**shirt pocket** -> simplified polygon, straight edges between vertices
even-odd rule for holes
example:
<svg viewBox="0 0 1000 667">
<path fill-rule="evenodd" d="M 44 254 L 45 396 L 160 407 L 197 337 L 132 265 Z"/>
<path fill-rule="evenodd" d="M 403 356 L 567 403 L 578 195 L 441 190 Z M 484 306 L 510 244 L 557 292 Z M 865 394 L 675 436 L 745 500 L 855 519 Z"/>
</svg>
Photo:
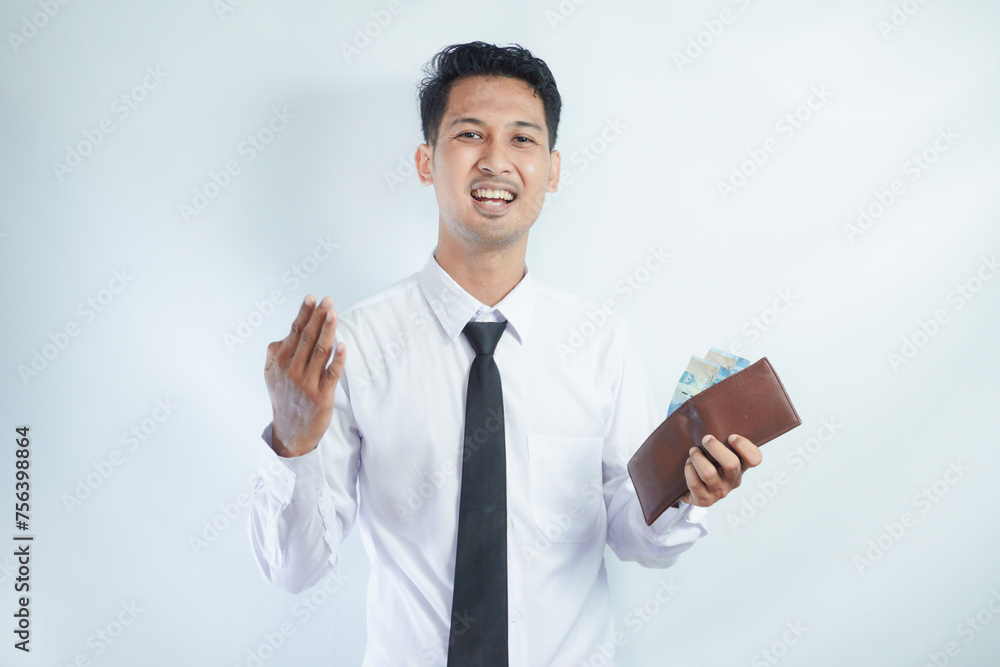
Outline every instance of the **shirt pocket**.
<svg viewBox="0 0 1000 667">
<path fill-rule="evenodd" d="M 536 526 L 550 542 L 584 543 L 599 539 L 604 529 L 606 510 L 603 500 L 602 465 L 603 438 L 588 438 L 540 435 L 528 435 L 530 502 Z"/>
</svg>

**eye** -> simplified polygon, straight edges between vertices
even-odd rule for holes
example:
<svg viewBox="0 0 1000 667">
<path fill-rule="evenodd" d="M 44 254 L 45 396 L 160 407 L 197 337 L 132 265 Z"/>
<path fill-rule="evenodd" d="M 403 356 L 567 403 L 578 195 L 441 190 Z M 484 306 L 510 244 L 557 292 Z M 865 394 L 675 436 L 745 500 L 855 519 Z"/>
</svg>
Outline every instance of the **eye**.
<svg viewBox="0 0 1000 667">
<path fill-rule="evenodd" d="M 523 136 L 519 136 L 514 138 L 517 143 L 535 143 L 533 139 L 531 137 Z M 523 139 L 524 141 L 519 141 Z"/>
<path fill-rule="evenodd" d="M 462 132 L 456 135 L 456 138 L 461 138 L 471 136 L 474 138 L 480 136 L 478 132 L 470 131 L 465 131 L 467 132 Z"/>
</svg>

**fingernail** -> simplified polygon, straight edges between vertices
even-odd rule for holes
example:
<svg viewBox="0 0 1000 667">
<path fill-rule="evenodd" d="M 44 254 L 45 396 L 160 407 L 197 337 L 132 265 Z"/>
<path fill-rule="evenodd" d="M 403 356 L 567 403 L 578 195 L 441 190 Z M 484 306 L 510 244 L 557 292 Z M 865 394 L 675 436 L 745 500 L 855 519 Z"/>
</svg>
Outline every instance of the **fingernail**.
<svg viewBox="0 0 1000 667">
<path fill-rule="evenodd" d="M 333 311 L 331 310 L 332 311 L 327 311 L 325 318 L 326 322 L 332 322 L 333 320 Z"/>
<path fill-rule="evenodd" d="M 712 436 L 710 435 L 705 435 L 702 440 L 702 444 L 707 446 Z"/>
<path fill-rule="evenodd" d="M 689 449 L 689 456 L 694 454 L 697 450 L 696 446 Z"/>
<path fill-rule="evenodd" d="M 731 434 L 728 439 L 729 443 L 731 444 L 735 443 L 735 442 L 737 438 L 737 434 Z"/>
<path fill-rule="evenodd" d="M 308 306 L 312 306 L 313 305 L 315 301 L 314 297 L 310 294 L 307 294 L 304 299 L 304 304 Z"/>
</svg>

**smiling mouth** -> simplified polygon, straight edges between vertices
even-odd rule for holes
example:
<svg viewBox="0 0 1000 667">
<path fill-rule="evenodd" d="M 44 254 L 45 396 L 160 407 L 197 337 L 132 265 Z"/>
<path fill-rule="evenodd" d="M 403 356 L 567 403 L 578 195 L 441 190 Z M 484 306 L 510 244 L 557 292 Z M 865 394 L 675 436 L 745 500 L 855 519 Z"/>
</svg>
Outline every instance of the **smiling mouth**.
<svg viewBox="0 0 1000 667">
<path fill-rule="evenodd" d="M 472 190 L 470 194 L 476 201 L 481 202 L 487 205 L 499 207 L 506 205 L 513 201 L 518 196 L 514 193 L 506 190 L 477 188 Z"/>
</svg>

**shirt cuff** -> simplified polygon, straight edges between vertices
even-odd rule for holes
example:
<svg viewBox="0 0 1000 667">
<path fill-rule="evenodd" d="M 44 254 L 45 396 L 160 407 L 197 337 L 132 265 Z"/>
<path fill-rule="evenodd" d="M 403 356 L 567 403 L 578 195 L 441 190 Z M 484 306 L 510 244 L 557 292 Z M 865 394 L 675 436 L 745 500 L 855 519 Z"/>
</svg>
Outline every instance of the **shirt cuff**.
<svg viewBox="0 0 1000 667">
<path fill-rule="evenodd" d="M 260 448 L 260 475 L 266 487 L 277 496 L 283 496 L 286 500 L 307 496 L 315 496 L 321 492 L 325 485 L 319 445 L 309 453 L 296 457 L 281 457 L 272 448 L 272 421 L 264 430 L 261 436 L 263 441 Z"/>
<path fill-rule="evenodd" d="M 667 539 L 671 531 L 683 523 L 688 526 L 700 528 L 703 533 L 708 533 L 704 526 L 704 522 L 707 515 L 707 508 L 693 505 L 680 501 L 678 508 L 669 508 L 648 527 L 656 533 L 661 540 Z"/>
</svg>

